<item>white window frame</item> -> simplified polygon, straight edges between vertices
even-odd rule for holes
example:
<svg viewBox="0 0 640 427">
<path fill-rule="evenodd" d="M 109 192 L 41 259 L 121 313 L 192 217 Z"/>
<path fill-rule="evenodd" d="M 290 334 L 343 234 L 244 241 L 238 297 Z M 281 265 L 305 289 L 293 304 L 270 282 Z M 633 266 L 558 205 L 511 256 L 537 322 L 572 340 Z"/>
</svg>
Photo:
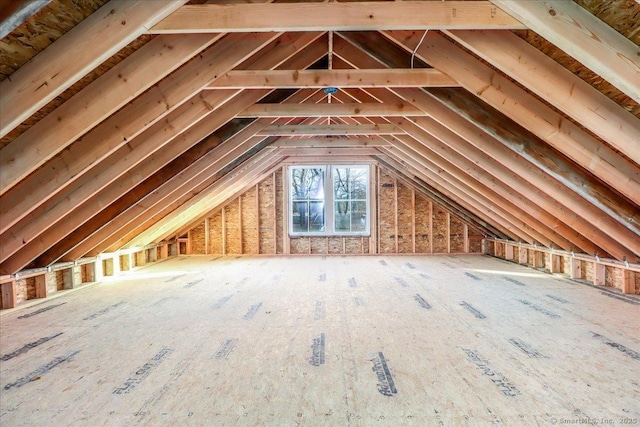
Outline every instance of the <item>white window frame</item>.
<svg viewBox="0 0 640 427">
<path fill-rule="evenodd" d="M 359 237 L 371 235 L 371 216 L 372 212 L 371 201 L 371 183 L 372 169 L 370 164 L 362 163 L 356 164 L 317 164 L 289 165 L 287 169 L 287 176 L 286 185 L 289 234 L 292 237 L 321 237 L 332 236 Z M 367 172 L 366 187 L 366 222 L 364 230 L 355 232 L 335 231 L 334 212 L 335 208 L 334 191 L 334 170 L 337 168 L 365 168 Z M 325 231 L 302 232 L 293 230 L 293 197 L 291 189 L 292 174 L 294 169 L 323 169 L 324 173 L 324 217 Z"/>
</svg>

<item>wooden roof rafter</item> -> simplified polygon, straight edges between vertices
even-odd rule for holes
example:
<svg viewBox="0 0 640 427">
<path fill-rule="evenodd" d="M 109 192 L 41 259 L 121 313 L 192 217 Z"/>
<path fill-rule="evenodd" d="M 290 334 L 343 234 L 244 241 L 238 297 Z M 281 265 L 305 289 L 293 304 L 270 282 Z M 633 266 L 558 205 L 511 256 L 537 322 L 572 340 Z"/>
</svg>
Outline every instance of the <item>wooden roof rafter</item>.
<svg viewBox="0 0 640 427">
<path fill-rule="evenodd" d="M 170 236 L 200 217 L 207 201 L 223 204 L 257 176 L 250 166 L 267 156 L 274 162 L 261 164 L 266 168 L 298 162 L 334 159 L 378 159 L 414 180 L 421 180 L 456 207 L 489 234 L 635 260 L 639 259 L 639 167 L 636 146 L 640 121 L 508 31 L 526 27 L 494 4 L 482 0 L 473 2 L 431 1 L 188 5 L 163 20 L 149 34 L 174 33 L 158 36 L 120 64 L 120 68 L 101 77 L 0 150 L 0 162 L 12 163 L 11 153 L 37 153 L 19 156 L 24 164 L 7 168 L 0 187 L 0 270 L 10 273 L 34 259 L 38 266 Z M 270 56 L 286 57 L 307 47 L 316 53 L 314 67 L 288 64 L 277 70 L 263 64 Z M 218 163 L 208 155 L 227 144 L 225 135 L 234 129 L 248 138 Z M 625 45 L 624 36 L 609 37 L 600 20 L 587 26 L 610 48 Z M 224 36 L 209 13 L 214 10 L 228 15 Z M 604 63 L 603 77 L 614 79 L 616 65 Z M 145 80 L 143 64 L 153 69 L 156 80 Z M 338 86 L 335 96 L 314 90 Z M 85 108 L 87 97 L 107 100 Z M 271 34 L 275 24 L 282 31 L 300 30 L 296 33 Z M 549 76 L 544 86 L 538 73 L 544 69 Z M 538 3 L 554 8 L 555 1 L 534 0 Z M 184 18 L 198 12 L 202 15 L 189 22 Z M 203 163 L 205 158 L 218 165 L 212 169 Z M 237 169 L 247 176 L 225 175 Z M 555 8 L 560 21 L 569 16 Z M 281 101 L 303 87 L 290 101 Z M 201 49 L 198 58 L 183 64 Z M 203 30 L 209 34 L 183 34 Z M 558 25 L 557 33 L 570 31 Z"/>
</svg>

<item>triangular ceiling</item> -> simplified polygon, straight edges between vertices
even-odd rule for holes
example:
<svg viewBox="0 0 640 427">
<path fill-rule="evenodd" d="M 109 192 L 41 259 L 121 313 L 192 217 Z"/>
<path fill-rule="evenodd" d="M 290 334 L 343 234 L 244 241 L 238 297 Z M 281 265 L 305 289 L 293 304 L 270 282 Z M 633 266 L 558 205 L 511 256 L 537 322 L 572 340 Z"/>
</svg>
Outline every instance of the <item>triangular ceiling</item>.
<svg viewBox="0 0 640 427">
<path fill-rule="evenodd" d="M 640 252 L 640 59 L 638 52 L 640 4 L 633 2 L 579 1 L 581 5 L 564 1 L 436 1 L 317 3 L 286 2 L 184 5 L 185 1 L 52 1 L 19 4 L 0 25 L 3 79 L 0 83 L 0 274 L 173 237 L 187 229 L 210 210 L 242 192 L 291 157 L 341 159 L 372 158 L 405 177 L 487 235 L 637 262 Z M 331 95 L 322 90 L 329 86 L 339 89 Z"/>
</svg>

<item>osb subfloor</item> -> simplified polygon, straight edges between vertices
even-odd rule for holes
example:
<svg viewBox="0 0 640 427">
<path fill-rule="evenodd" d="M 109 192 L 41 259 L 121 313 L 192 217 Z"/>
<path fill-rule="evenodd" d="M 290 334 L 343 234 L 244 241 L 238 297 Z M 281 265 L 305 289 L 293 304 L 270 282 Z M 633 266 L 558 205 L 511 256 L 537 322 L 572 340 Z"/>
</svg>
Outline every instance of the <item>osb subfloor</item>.
<svg viewBox="0 0 640 427">
<path fill-rule="evenodd" d="M 280 257 L 179 257 L 151 265 L 121 277 L 1 316 L 2 351 L 1 376 L 1 426 L 137 425 L 252 426 L 344 426 L 437 426 L 529 426 L 596 423 L 604 425 L 640 424 L 640 306 L 593 288 L 492 258 L 480 256 Z"/>
</svg>

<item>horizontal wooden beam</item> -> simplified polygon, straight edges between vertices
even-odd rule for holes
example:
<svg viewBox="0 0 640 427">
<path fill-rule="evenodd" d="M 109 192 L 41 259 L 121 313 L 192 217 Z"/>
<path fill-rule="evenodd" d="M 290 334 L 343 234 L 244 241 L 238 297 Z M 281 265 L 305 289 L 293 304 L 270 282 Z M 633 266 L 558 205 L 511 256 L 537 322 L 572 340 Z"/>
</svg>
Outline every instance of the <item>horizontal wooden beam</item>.
<svg viewBox="0 0 640 427">
<path fill-rule="evenodd" d="M 341 104 L 337 103 L 327 104 L 257 104 L 240 113 L 237 117 L 247 117 L 251 118 L 260 117 L 353 117 L 380 116 L 422 116 L 427 114 L 423 111 L 418 109 L 407 103 L 400 102 L 396 104 L 372 103 L 349 103 Z"/>
<path fill-rule="evenodd" d="M 291 157 L 325 156 L 334 156 L 347 161 L 350 156 L 372 156 L 382 154 L 377 148 L 361 146 L 362 147 L 293 147 L 285 148 L 281 147 L 278 152 L 284 156 Z"/>
<path fill-rule="evenodd" d="M 456 81 L 447 75 L 437 70 L 429 68 L 416 68 L 418 69 L 348 70 L 247 70 L 232 71 L 222 76 L 210 85 L 209 89 L 225 88 L 244 89 L 283 88 L 318 88 L 335 87 L 339 88 L 352 87 L 456 87 L 460 86 Z"/>
<path fill-rule="evenodd" d="M 381 147 L 390 145 L 389 142 L 379 137 L 372 137 L 348 138 L 337 138 L 333 137 L 319 138 L 296 138 L 282 137 L 270 145 L 273 147 L 288 148 L 321 148 L 372 147 Z"/>
<path fill-rule="evenodd" d="M 638 53 L 638 46 L 573 1 L 557 0 L 533 0 L 527 1 L 491 0 L 501 9 L 527 24 L 530 28 L 601 76 L 637 102 L 640 102 L 640 57 Z"/>
<path fill-rule="evenodd" d="M 487 1 L 404 1 L 400 2 L 339 2 L 316 3 L 298 2 L 294 3 L 236 4 L 209 4 L 184 6 L 150 29 L 150 33 L 241 32 L 272 31 L 304 31 L 406 29 L 426 28 L 435 29 L 522 29 L 526 28 L 520 22 Z"/>
<path fill-rule="evenodd" d="M 257 135 L 264 136 L 307 136 L 330 135 L 383 135 L 403 133 L 405 132 L 390 124 L 356 124 L 352 125 L 330 124 L 329 125 L 317 124 L 313 125 L 272 125 L 257 133 Z"/>
</svg>

